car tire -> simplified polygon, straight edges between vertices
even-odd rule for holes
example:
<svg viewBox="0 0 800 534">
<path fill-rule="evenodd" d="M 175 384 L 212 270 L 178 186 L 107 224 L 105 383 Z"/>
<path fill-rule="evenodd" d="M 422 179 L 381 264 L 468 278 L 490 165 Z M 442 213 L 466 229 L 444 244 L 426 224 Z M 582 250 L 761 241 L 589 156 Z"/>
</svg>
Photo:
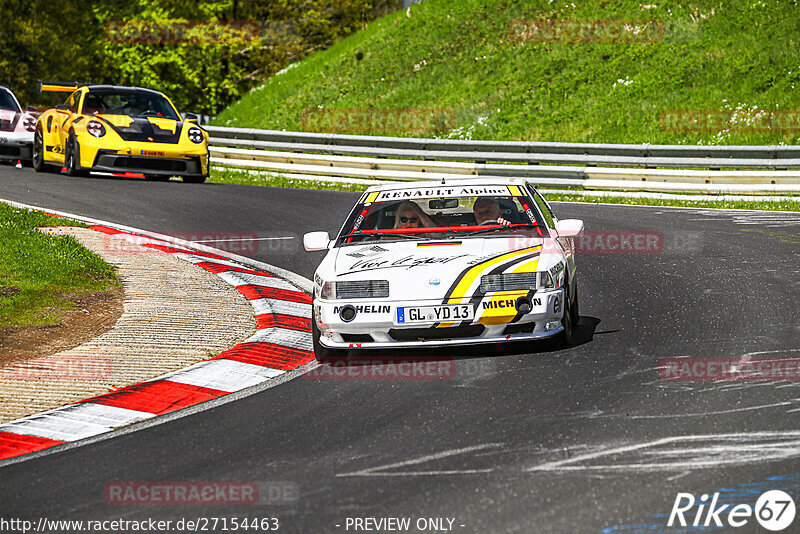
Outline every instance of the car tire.
<svg viewBox="0 0 800 534">
<path fill-rule="evenodd" d="M 36 172 L 44 172 L 49 171 L 52 167 L 44 161 L 44 151 L 43 134 L 41 124 L 37 124 L 35 130 L 32 151 L 32 166 Z"/>
<path fill-rule="evenodd" d="M 557 336 L 555 340 L 557 348 L 568 348 L 574 345 L 577 331 L 577 315 L 574 306 L 569 297 L 569 286 L 565 286 L 564 308 L 563 316 L 561 322 L 563 329 Z M 574 294 L 576 298 L 575 303 L 577 303 L 577 293 Z"/>
<path fill-rule="evenodd" d="M 88 176 L 88 171 L 80 168 L 80 147 L 75 136 L 74 132 L 70 132 L 65 148 L 65 158 L 64 165 L 67 170 L 67 175 L 72 176 Z"/>
<path fill-rule="evenodd" d="M 207 180 L 205 175 L 190 175 L 188 176 L 183 176 L 182 179 L 184 183 L 189 183 L 198 184 L 203 183 Z"/>
<path fill-rule="evenodd" d="M 343 359 L 347 354 L 347 350 L 339 349 L 333 349 L 323 346 L 320 342 L 321 334 L 316 324 L 316 320 L 312 317 L 311 321 L 312 325 L 312 338 L 315 357 L 319 362 L 323 363 Z"/>
</svg>

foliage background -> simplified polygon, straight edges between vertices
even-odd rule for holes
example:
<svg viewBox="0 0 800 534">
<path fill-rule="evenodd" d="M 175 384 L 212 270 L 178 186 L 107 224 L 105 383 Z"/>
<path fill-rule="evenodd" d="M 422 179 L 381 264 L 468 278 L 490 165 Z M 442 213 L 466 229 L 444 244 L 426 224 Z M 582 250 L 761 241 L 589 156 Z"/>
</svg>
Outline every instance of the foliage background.
<svg viewBox="0 0 800 534">
<path fill-rule="evenodd" d="M 279 70 L 316 50 L 326 48 L 339 39 L 364 27 L 371 20 L 398 8 L 402 0 L 214 0 L 201 2 L 188 0 L 68 0 L 59 3 L 48 0 L 2 0 L 0 6 L 0 84 L 9 86 L 24 105 L 51 105 L 62 101 L 64 96 L 38 94 L 37 80 L 75 81 L 151 87 L 166 93 L 181 110 L 213 115 Z M 109 41 L 104 28 L 111 21 L 158 20 L 223 22 L 228 21 L 253 21 L 261 27 L 260 38 L 253 42 L 190 44 L 128 44 Z"/>
</svg>

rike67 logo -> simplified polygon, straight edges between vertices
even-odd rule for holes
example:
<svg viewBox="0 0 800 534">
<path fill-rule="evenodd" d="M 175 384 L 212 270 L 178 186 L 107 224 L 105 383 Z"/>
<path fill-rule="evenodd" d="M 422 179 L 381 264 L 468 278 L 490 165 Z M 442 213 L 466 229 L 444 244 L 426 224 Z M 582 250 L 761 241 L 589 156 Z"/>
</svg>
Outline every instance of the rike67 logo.
<svg viewBox="0 0 800 534">
<path fill-rule="evenodd" d="M 764 528 L 770 531 L 781 531 L 789 527 L 794 520 L 796 511 L 794 502 L 791 496 L 780 490 L 770 490 L 760 495 L 753 508 L 750 504 L 718 504 L 720 492 L 714 493 L 709 500 L 709 494 L 703 494 L 698 501 L 691 493 L 678 493 L 674 502 L 667 526 L 672 527 L 686 527 L 690 525 L 696 527 L 742 527 L 751 522 L 753 518 Z"/>
</svg>

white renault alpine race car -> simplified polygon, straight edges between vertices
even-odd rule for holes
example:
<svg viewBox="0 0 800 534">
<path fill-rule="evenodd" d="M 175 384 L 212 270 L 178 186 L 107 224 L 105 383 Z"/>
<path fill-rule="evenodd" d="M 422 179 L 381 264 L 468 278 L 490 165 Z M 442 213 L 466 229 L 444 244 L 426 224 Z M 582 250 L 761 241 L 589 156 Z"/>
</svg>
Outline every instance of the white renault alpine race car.
<svg viewBox="0 0 800 534">
<path fill-rule="evenodd" d="M 543 197 L 524 180 L 511 178 L 486 180 L 476 179 L 441 182 L 394 183 L 372 187 L 363 194 L 333 241 L 326 232 L 310 232 L 303 237 L 306 250 L 329 250 L 314 276 L 313 331 L 315 352 L 319 360 L 343 355 L 350 349 L 454 345 L 530 340 L 558 336 L 568 346 L 578 319 L 578 299 L 573 238 L 583 230 L 582 220 L 558 220 Z"/>
</svg>

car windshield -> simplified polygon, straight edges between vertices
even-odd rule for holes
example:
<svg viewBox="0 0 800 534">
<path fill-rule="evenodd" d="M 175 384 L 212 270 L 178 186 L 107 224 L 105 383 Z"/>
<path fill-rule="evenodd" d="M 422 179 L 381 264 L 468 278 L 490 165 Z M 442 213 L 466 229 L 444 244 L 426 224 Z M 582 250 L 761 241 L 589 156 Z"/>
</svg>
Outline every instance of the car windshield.
<svg viewBox="0 0 800 534">
<path fill-rule="evenodd" d="M 433 240 L 517 234 L 533 237 L 542 236 L 542 225 L 533 203 L 523 194 L 521 188 L 503 186 L 481 187 L 444 187 L 432 189 L 409 189 L 366 193 L 343 228 L 338 240 L 340 244 L 361 243 L 368 241 Z"/>
<path fill-rule="evenodd" d="M 14 98 L 11 93 L 5 90 L 0 90 L 0 109 L 7 110 L 16 111 L 20 111 L 20 110 Z"/>
<path fill-rule="evenodd" d="M 82 113 L 87 114 L 100 114 L 127 115 L 133 117 L 156 117 L 176 120 L 180 119 L 177 114 L 166 98 L 159 94 L 140 91 L 127 91 L 97 90 L 88 92 L 84 99 Z"/>
</svg>

